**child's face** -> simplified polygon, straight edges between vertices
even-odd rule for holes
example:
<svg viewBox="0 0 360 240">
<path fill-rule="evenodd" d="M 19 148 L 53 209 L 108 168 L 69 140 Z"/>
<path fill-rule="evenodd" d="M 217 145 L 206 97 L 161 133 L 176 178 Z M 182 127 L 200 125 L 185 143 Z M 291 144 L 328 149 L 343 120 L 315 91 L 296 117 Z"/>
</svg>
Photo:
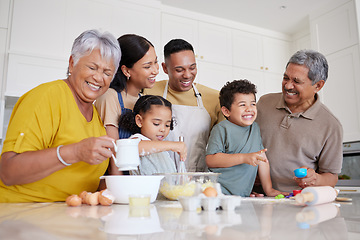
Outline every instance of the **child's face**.
<svg viewBox="0 0 360 240">
<path fill-rule="evenodd" d="M 234 96 L 234 100 L 232 104 L 230 110 L 223 106 L 221 109 L 224 115 L 225 116 L 226 116 L 229 121 L 233 123 L 243 127 L 251 125 L 255 120 L 257 115 L 257 112 L 255 96 L 252 93 L 248 94 L 236 93 Z"/>
<path fill-rule="evenodd" d="M 172 112 L 168 107 L 160 105 L 153 105 L 150 110 L 149 110 L 144 114 L 140 115 L 136 115 L 136 121 L 137 125 L 141 128 L 141 134 L 145 136 L 154 141 L 162 141 L 169 133 L 171 124 L 172 116 Z"/>
</svg>

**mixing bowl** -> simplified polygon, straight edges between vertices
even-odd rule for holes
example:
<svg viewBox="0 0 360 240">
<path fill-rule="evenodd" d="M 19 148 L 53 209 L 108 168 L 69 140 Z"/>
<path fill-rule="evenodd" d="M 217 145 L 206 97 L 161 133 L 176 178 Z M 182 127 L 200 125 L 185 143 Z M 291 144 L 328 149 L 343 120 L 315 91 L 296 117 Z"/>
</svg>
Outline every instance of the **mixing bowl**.
<svg viewBox="0 0 360 240">
<path fill-rule="evenodd" d="M 115 197 L 115 203 L 129 204 L 129 195 L 145 195 L 149 194 L 151 203 L 155 201 L 157 197 L 159 191 L 160 181 L 164 177 L 160 175 L 156 176 L 155 175 L 149 176 L 144 176 L 122 175 L 113 175 L 109 176 L 103 176 L 99 178 L 105 179 L 106 184 L 107 188 Z"/>
<path fill-rule="evenodd" d="M 202 192 L 205 188 L 210 186 L 215 188 L 215 183 L 217 183 L 218 176 L 220 173 L 196 172 L 189 172 L 185 173 L 179 173 L 157 174 L 165 177 L 161 180 L 160 189 L 160 193 L 168 199 L 173 200 L 177 200 L 183 196 L 192 196 Z"/>
</svg>

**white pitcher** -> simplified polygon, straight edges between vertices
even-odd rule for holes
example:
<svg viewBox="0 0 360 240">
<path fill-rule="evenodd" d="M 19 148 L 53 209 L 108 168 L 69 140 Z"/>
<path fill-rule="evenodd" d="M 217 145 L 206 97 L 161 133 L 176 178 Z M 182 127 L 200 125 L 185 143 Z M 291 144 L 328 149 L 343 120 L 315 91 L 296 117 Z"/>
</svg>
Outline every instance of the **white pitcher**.
<svg viewBox="0 0 360 240">
<path fill-rule="evenodd" d="M 118 169 L 122 171 L 127 170 L 136 170 L 140 163 L 139 152 L 138 145 L 141 140 L 140 138 L 137 138 L 133 139 L 120 139 L 116 140 L 116 145 L 114 141 L 113 143 L 116 154 L 116 158 L 113 154 L 112 156 L 114 160 L 115 164 L 118 168 Z"/>
</svg>

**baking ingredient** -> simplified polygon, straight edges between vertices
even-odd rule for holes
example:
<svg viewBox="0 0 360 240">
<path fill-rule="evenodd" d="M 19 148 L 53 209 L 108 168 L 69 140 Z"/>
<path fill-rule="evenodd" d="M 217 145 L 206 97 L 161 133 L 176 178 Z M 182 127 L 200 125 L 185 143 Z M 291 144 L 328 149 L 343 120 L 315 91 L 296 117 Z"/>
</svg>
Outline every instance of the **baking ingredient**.
<svg viewBox="0 0 360 240">
<path fill-rule="evenodd" d="M 194 180 L 183 185 L 171 185 L 166 182 L 162 184 L 162 185 L 160 188 L 160 192 L 167 198 L 171 200 L 176 200 L 181 196 L 191 196 L 194 194 L 196 187 Z"/>
<path fill-rule="evenodd" d="M 86 204 L 93 206 L 98 205 L 99 203 L 99 196 L 100 192 L 96 192 L 94 193 L 90 193 L 86 195 Z"/>
<path fill-rule="evenodd" d="M 79 196 L 82 200 L 82 203 L 85 204 L 86 204 L 86 196 L 91 193 L 88 193 L 90 192 L 84 191 L 80 193 Z"/>
<path fill-rule="evenodd" d="M 208 197 L 215 197 L 217 196 L 217 192 L 215 188 L 213 187 L 207 187 L 203 192 L 204 195 Z"/>
<path fill-rule="evenodd" d="M 296 202 L 300 204 L 312 205 L 326 203 L 334 201 L 337 196 L 338 192 L 332 187 L 328 186 L 318 186 L 316 187 L 308 187 L 303 189 L 301 193 L 296 195 L 295 198 Z"/>
<path fill-rule="evenodd" d="M 71 195 L 67 197 L 66 200 L 66 204 L 69 206 L 76 207 L 81 205 L 82 203 L 82 202 L 81 198 L 77 195 Z"/>
<path fill-rule="evenodd" d="M 100 191 L 99 198 L 99 203 L 104 206 L 108 206 L 112 204 L 114 202 L 115 198 L 115 197 L 109 190 L 105 189 L 105 190 Z"/>
</svg>

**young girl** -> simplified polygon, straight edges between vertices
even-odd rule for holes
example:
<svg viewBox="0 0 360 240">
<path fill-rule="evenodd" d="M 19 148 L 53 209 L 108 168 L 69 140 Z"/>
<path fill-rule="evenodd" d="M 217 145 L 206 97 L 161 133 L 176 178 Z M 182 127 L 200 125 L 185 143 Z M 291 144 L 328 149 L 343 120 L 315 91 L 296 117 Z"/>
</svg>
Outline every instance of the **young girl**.
<svg viewBox="0 0 360 240">
<path fill-rule="evenodd" d="M 174 123 L 172 117 L 171 103 L 160 96 L 148 95 L 139 98 L 134 107 L 132 112 L 123 113 L 118 124 L 121 128 L 125 129 L 133 134 L 130 138 L 139 138 L 142 140 L 139 144 L 139 152 L 141 160 L 138 169 L 130 172 L 133 175 L 150 175 L 154 173 L 172 173 L 177 172 L 175 164 L 167 151 L 172 151 L 177 152 L 180 156 L 181 161 L 185 161 L 186 157 L 186 146 L 184 142 L 163 141 L 165 138 L 173 128 Z"/>
<path fill-rule="evenodd" d="M 148 40 L 141 36 L 133 34 L 126 34 L 118 38 L 118 40 L 122 54 L 118 70 L 107 92 L 96 100 L 95 105 L 103 121 L 108 136 L 109 136 L 116 140 L 129 137 L 132 134 L 118 126 L 119 119 L 121 115 L 127 112 L 131 112 L 135 103 L 140 96 L 140 92 L 145 88 L 152 88 L 155 82 L 155 78 L 159 72 L 159 67 L 156 53 L 153 44 Z M 110 161 L 108 172 L 109 175 L 124 174 L 118 170 L 113 161 Z"/>
</svg>

